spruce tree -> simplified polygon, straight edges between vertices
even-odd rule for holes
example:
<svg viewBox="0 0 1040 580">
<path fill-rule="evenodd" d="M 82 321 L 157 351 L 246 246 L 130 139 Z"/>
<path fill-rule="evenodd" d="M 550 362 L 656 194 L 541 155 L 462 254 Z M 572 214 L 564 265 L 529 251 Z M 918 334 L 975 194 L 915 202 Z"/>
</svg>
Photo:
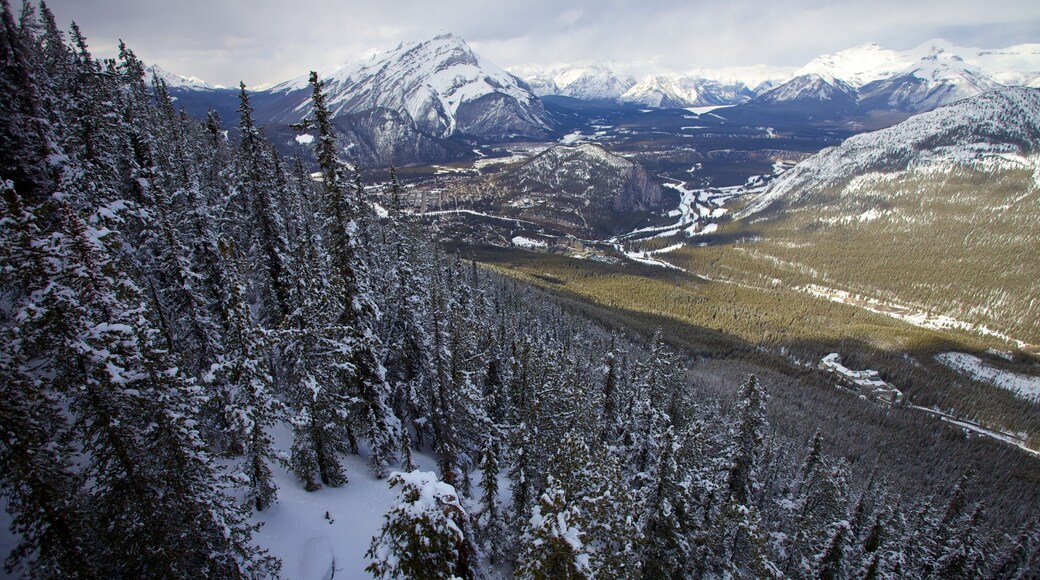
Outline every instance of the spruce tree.
<svg viewBox="0 0 1040 580">
<path fill-rule="evenodd" d="M 358 230 L 358 209 L 347 193 L 342 164 L 337 155 L 335 132 L 324 92 L 324 82 L 311 72 L 313 114 L 319 135 L 316 146 L 316 153 L 323 180 L 325 240 L 333 269 L 333 287 L 343 308 L 336 322 L 347 332 L 342 345 L 342 380 L 348 384 L 357 401 L 351 408 L 351 419 L 355 429 L 363 433 L 371 448 L 371 463 L 377 476 L 385 477 L 390 463 L 396 456 L 399 445 L 400 421 L 392 413 L 390 388 L 385 379 L 385 370 L 378 360 L 379 340 L 374 325 L 379 316 L 369 289 L 369 279 L 355 234 Z"/>
<path fill-rule="evenodd" d="M 400 486 L 399 501 L 384 517 L 384 524 L 379 535 L 373 538 L 366 556 L 373 562 L 365 569 L 378 578 L 473 578 L 478 576 L 477 553 L 467 533 L 469 529 L 468 516 L 452 486 L 437 480 L 434 473 L 415 471 L 410 473 L 396 473 L 388 480 L 391 488 Z"/>
</svg>

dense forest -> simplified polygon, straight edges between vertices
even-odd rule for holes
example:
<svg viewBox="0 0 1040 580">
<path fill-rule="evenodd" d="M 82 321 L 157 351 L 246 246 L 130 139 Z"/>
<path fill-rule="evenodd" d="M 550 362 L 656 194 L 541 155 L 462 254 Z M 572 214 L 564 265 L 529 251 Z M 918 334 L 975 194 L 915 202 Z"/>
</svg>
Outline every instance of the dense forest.
<svg viewBox="0 0 1040 580">
<path fill-rule="evenodd" d="M 144 66 L 125 45 L 116 59 L 96 60 L 75 24 L 66 39 L 46 5 L 25 4 L 18 17 L 0 0 L 0 397 L 0 487 L 19 544 L 5 562 L 9 573 L 42 578 L 278 577 L 280 563 L 255 545 L 249 515 L 279 502 L 272 466 L 285 463 L 307 491 L 351 485 L 342 459 L 352 453 L 367 456 L 372 472 L 400 490 L 401 500 L 371 542 L 369 572 L 378 577 L 563 577 L 1028 578 L 1040 574 L 1040 526 L 1030 521 L 1017 530 L 984 530 L 985 505 L 968 493 L 971 472 L 941 489 L 894 490 L 882 472 L 856 479 L 847 460 L 828 454 L 822 434 L 796 444 L 776 436 L 766 417 L 770 384 L 747 375 L 732 404 L 697 397 L 685 365 L 659 338 L 612 332 L 528 286 L 466 262 L 437 245 L 423 223 L 402 208 L 397 181 L 365 188 L 358 169 L 341 161 L 321 80 L 311 73 L 316 169 L 297 159 L 283 159 L 252 119 L 248 91 L 242 86 L 235 141 L 216 113 L 201 122 L 179 111 L 160 80 L 146 79 Z M 414 452 L 434 454 L 439 474 L 412 470 Z M 279 449 L 270 433 L 275 426 L 289 426 L 292 448 Z"/>
</svg>

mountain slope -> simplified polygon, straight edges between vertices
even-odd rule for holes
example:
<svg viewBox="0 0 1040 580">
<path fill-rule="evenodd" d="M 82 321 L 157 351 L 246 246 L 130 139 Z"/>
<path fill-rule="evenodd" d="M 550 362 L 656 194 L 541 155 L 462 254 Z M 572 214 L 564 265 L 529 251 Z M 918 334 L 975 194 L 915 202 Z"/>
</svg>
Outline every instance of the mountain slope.
<svg viewBox="0 0 1040 580">
<path fill-rule="evenodd" d="M 814 192 L 849 180 L 858 175 L 882 172 L 888 173 L 920 169 L 927 166 L 960 164 L 971 167 L 979 167 L 1016 158 L 1026 159 L 1035 155 L 1040 145 L 1040 90 L 1027 88 L 1005 88 L 921 114 L 890 128 L 849 138 L 841 146 L 827 149 L 798 165 L 778 180 L 741 213 L 743 217 L 758 213 L 776 204 L 796 205 Z"/>
<path fill-rule="evenodd" d="M 924 113 L 888 129 L 851 137 L 840 146 L 822 151 L 785 174 L 737 215 L 762 239 L 752 247 L 762 264 L 773 264 L 799 283 L 818 285 L 949 317 L 943 325 L 971 324 L 977 330 L 1004 333 L 1027 343 L 1040 344 L 1040 322 L 1035 315 L 1040 288 L 1040 262 L 1036 258 L 1040 225 L 1040 89 L 1004 88 Z"/>
<path fill-rule="evenodd" d="M 336 116 L 380 109 L 395 111 L 426 135 L 439 138 L 466 135 L 488 138 L 543 137 L 549 129 L 549 121 L 539 100 L 522 81 L 481 58 L 457 35 L 444 34 L 425 41 L 401 44 L 395 49 L 344 66 L 324 78 L 330 107 Z M 300 121 L 310 113 L 310 91 L 303 78 L 272 86 L 262 106 L 257 104 L 257 114 L 270 123 L 288 123 Z"/>
<path fill-rule="evenodd" d="M 912 112 L 926 111 L 1000 87 L 999 83 L 975 67 L 968 64 L 960 57 L 946 52 L 940 49 L 893 76 L 889 78 L 872 82 L 862 87 L 860 94 L 860 106 L 866 109 L 879 109 Z"/>
<path fill-rule="evenodd" d="M 634 85 L 636 81 L 629 75 L 615 71 L 607 65 L 594 64 L 590 65 L 560 67 L 535 76 L 535 82 L 542 84 L 541 92 L 535 91 L 541 96 L 548 95 L 569 97 L 585 100 L 613 100 L 618 98 Z M 548 80 L 539 80 L 544 76 Z"/>
<path fill-rule="evenodd" d="M 889 77 L 906 68 L 911 63 L 907 57 L 896 51 L 885 49 L 877 44 L 870 43 L 843 50 L 836 53 L 822 55 L 815 58 L 795 73 L 795 77 L 812 74 L 827 78 L 838 78 L 850 86 L 858 88 L 870 82 Z"/>
</svg>

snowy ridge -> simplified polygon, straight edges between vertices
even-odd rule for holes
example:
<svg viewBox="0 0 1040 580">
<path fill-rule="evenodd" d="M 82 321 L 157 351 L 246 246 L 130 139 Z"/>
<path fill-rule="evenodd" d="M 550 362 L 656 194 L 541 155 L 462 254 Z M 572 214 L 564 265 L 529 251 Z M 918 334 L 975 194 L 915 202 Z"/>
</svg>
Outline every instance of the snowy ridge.
<svg viewBox="0 0 1040 580">
<path fill-rule="evenodd" d="M 976 67 L 968 64 L 960 56 L 938 49 L 891 78 L 871 83 L 863 87 L 860 99 L 867 103 L 873 102 L 875 107 L 917 112 L 934 109 L 939 106 L 972 97 L 1002 85 Z"/>
<path fill-rule="evenodd" d="M 404 43 L 392 50 L 349 63 L 324 77 L 330 109 L 337 115 L 383 108 L 396 111 L 411 120 L 420 131 L 438 137 L 450 137 L 458 132 L 478 134 L 501 128 L 504 134 L 532 135 L 544 132 L 549 125 L 539 100 L 519 79 L 479 57 L 463 39 L 453 34 L 443 34 L 425 41 Z M 311 109 L 309 92 L 302 78 L 275 85 L 268 93 L 290 95 L 299 93 L 289 115 L 292 121 L 302 119 Z"/>
<path fill-rule="evenodd" d="M 904 69 L 910 64 L 905 56 L 895 51 L 886 49 L 877 44 L 871 43 L 854 47 L 831 54 L 822 55 L 814 59 L 795 73 L 794 77 L 815 74 L 823 78 L 841 78 L 846 84 L 857 88 L 873 81 L 889 77 Z"/>
<path fill-rule="evenodd" d="M 729 83 L 694 77 L 675 75 L 653 75 L 645 78 L 633 86 L 617 99 L 621 102 L 633 103 L 658 108 L 680 108 L 730 104 L 746 102 L 753 96 L 749 88 L 742 82 Z"/>
<path fill-rule="evenodd" d="M 226 88 L 218 85 L 213 85 L 193 76 L 187 77 L 170 72 L 157 65 L 151 65 L 146 68 L 146 80 L 149 81 L 154 77 L 163 80 L 168 88 L 178 88 L 200 90 L 213 90 Z"/>
<path fill-rule="evenodd" d="M 941 39 L 933 39 L 907 50 L 897 51 L 870 43 L 819 56 L 800 68 L 759 65 L 716 69 L 694 68 L 684 72 L 658 72 L 641 77 L 638 82 L 628 73 L 633 67 L 619 64 L 531 66 L 514 68 L 538 96 L 557 95 L 593 100 L 610 99 L 652 107 L 688 107 L 718 104 L 739 104 L 754 96 L 772 103 L 805 100 L 821 102 L 835 99 L 874 100 L 876 106 L 892 99 L 895 108 L 920 112 L 1002 86 L 1040 86 L 1040 44 L 1024 44 L 998 49 L 962 47 Z"/>
<path fill-rule="evenodd" d="M 826 149 L 805 161 L 776 181 L 759 197 L 737 216 L 743 218 L 762 211 L 779 201 L 793 203 L 808 197 L 811 193 L 840 183 L 866 173 L 888 173 L 953 165 L 994 167 L 1012 163 L 1029 162 L 1040 148 L 1040 90 L 1025 88 L 1004 88 L 918 115 L 890 128 L 851 137 L 839 146 Z"/>
<path fill-rule="evenodd" d="M 748 101 L 755 93 L 751 87 L 772 86 L 788 79 L 793 68 L 762 65 L 713 69 L 709 68 L 696 68 L 684 73 L 669 72 L 644 75 L 637 80 L 629 71 L 633 67 L 613 64 L 581 64 L 517 67 L 511 70 L 521 76 L 537 96 L 564 96 L 587 100 L 612 100 L 658 108 L 667 107 L 682 108 L 700 106 L 737 104 Z"/>
<path fill-rule="evenodd" d="M 855 100 L 855 89 L 843 81 L 831 75 L 823 76 L 827 73 L 809 73 L 797 77 L 767 92 L 759 97 L 758 101 L 775 103 L 797 101 L 830 101 L 841 99 L 851 102 Z"/>
<path fill-rule="evenodd" d="M 537 96 L 564 96 L 586 100 L 616 100 L 637 82 L 632 75 L 615 69 L 605 64 L 589 64 L 587 65 L 559 65 L 547 68 L 522 67 L 516 71 L 528 84 Z"/>
</svg>

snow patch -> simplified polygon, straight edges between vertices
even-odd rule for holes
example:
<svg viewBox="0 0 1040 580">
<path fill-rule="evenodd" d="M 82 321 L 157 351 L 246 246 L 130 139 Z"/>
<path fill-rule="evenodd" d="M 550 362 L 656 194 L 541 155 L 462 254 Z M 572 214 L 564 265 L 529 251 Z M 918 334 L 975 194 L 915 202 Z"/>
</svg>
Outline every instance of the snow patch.
<svg viewBox="0 0 1040 580">
<path fill-rule="evenodd" d="M 1014 392 L 1019 397 L 1034 402 L 1040 402 L 1040 376 L 1025 375 L 1008 371 L 991 366 L 978 357 L 966 353 L 956 352 L 946 352 L 935 356 L 936 360 L 959 373 L 979 381 Z"/>
<path fill-rule="evenodd" d="M 514 246 L 526 248 L 531 248 L 544 249 L 548 247 L 546 243 L 541 241 L 521 236 L 516 236 L 511 239 L 511 242 Z"/>
</svg>

